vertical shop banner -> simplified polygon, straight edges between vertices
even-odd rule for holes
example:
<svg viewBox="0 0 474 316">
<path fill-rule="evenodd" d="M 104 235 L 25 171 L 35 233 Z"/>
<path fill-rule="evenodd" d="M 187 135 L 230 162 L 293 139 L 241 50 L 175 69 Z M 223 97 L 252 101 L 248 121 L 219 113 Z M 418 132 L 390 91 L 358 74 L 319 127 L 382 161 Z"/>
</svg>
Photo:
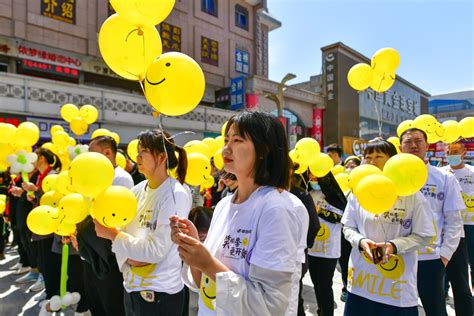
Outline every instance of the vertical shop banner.
<svg viewBox="0 0 474 316">
<path fill-rule="evenodd" d="M 231 110 L 239 110 L 244 108 L 245 106 L 245 78 L 242 76 L 239 77 L 231 79 L 231 85 L 230 89 L 231 91 L 230 96 L 231 94 Z"/>
<path fill-rule="evenodd" d="M 246 102 L 245 104 L 246 110 L 254 110 L 258 109 L 259 101 L 259 96 L 258 94 L 248 93 L 246 95 Z"/>
<path fill-rule="evenodd" d="M 237 49 L 235 49 L 235 71 L 243 74 L 248 75 L 249 73 L 249 53 L 245 51 Z"/>
<path fill-rule="evenodd" d="M 316 139 L 322 148 L 323 146 L 323 109 L 318 108 L 314 108 L 313 111 L 313 120 L 312 133 L 312 137 Z"/>
<path fill-rule="evenodd" d="M 181 33 L 182 31 L 180 27 L 176 26 L 166 23 L 163 22 L 161 25 L 161 36 L 163 48 L 163 51 L 166 52 L 174 51 L 181 52 Z"/>
<path fill-rule="evenodd" d="M 201 38 L 201 61 L 208 64 L 218 67 L 219 65 L 219 43 L 216 41 L 203 36 Z"/>
<path fill-rule="evenodd" d="M 76 24 L 76 0 L 41 0 L 41 15 L 71 24 Z"/>
</svg>

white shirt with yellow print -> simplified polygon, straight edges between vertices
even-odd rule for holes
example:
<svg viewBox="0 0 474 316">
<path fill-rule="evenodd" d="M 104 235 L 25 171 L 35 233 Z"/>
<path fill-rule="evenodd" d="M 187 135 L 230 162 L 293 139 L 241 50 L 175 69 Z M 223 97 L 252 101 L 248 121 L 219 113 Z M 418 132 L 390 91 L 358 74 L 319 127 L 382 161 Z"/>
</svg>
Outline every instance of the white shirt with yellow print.
<svg viewBox="0 0 474 316">
<path fill-rule="evenodd" d="M 464 168 L 458 169 L 453 169 L 449 166 L 442 167 L 444 168 L 442 169 L 453 174 L 456 178 L 462 190 L 462 195 L 466 208 L 462 215 L 463 217 L 464 225 L 474 225 L 474 167 L 466 164 Z"/>
</svg>

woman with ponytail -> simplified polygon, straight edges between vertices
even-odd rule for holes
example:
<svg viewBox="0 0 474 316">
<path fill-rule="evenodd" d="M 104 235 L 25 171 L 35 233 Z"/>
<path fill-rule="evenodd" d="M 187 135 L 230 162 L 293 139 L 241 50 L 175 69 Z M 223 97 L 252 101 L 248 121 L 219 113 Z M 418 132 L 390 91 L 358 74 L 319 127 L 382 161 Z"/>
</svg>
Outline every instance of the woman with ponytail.
<svg viewBox="0 0 474 316">
<path fill-rule="evenodd" d="M 142 132 L 138 136 L 138 149 L 137 164 L 139 171 L 147 178 L 132 189 L 137 198 L 138 206 L 135 218 L 121 231 L 105 227 L 96 222 L 96 231 L 98 236 L 112 241 L 112 250 L 115 254 L 120 269 L 123 273 L 124 279 L 124 301 L 126 315 L 181 315 L 184 307 L 184 285 L 180 277 L 181 261 L 176 246 L 171 242 L 170 234 L 169 217 L 173 215 L 187 217 L 191 207 L 191 197 L 183 185 L 186 174 L 187 162 L 187 157 L 184 149 L 176 145 L 167 133 L 156 129 Z M 176 168 L 177 179 L 170 177 L 170 170 Z"/>
</svg>

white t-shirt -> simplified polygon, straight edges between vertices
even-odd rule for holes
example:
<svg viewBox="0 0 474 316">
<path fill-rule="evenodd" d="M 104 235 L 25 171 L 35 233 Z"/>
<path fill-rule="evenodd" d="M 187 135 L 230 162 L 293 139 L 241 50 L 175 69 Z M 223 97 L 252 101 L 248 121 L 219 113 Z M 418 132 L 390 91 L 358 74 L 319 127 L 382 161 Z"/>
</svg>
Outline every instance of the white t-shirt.
<svg viewBox="0 0 474 316">
<path fill-rule="evenodd" d="M 375 265 L 361 253 L 355 246 L 351 252 L 348 274 L 348 290 L 352 293 L 376 302 L 401 307 L 417 306 L 417 255 L 416 251 L 393 257 L 384 265 Z M 423 236 L 430 236 L 434 234 L 429 218 L 431 218 L 426 201 L 419 192 L 414 195 L 403 197 L 398 197 L 396 203 L 389 211 L 377 216 L 364 210 L 353 195 L 350 195 L 342 220 L 343 225 L 356 229 L 360 234 L 362 238 L 368 238 L 376 242 L 382 242 L 408 236 L 413 233 Z"/>
<path fill-rule="evenodd" d="M 169 217 L 173 215 L 188 217 L 191 206 L 188 191 L 176 180 L 169 177 L 156 189 L 149 188 L 147 180 L 143 181 L 131 189 L 137 197 L 138 205 L 136 216 L 113 241 L 112 250 L 116 255 L 119 268 L 123 273 L 125 290 L 129 293 L 134 291 L 149 290 L 174 294 L 183 289 L 183 283 L 180 276 L 181 262 L 176 246 L 171 240 L 170 234 Z M 137 261 L 151 263 L 143 268 L 132 267 L 125 262 L 129 258 Z"/>
<path fill-rule="evenodd" d="M 453 174 L 456 178 L 461 187 L 462 191 L 462 196 L 466 206 L 466 208 L 463 213 L 463 217 L 464 225 L 474 225 L 474 167 L 469 165 L 465 164 L 465 167 L 460 169 L 453 169 L 449 166 L 442 167 L 444 168 L 442 169 Z"/>
<path fill-rule="evenodd" d="M 295 227 L 298 227 L 298 222 L 294 215 L 294 211 L 288 210 L 288 204 L 278 190 L 272 187 L 259 187 L 245 202 L 238 204 L 232 203 L 235 195 L 224 198 L 216 206 L 207 237 L 204 243 L 205 247 L 220 261 L 232 271 L 248 279 L 250 264 L 270 270 L 294 273 L 296 268 L 297 249 L 300 238 L 300 234 L 294 234 Z M 216 315 L 214 310 L 216 295 L 216 284 L 203 274 L 201 279 L 199 301 L 199 315 Z"/>
<path fill-rule="evenodd" d="M 315 257 L 330 258 L 336 259 L 340 257 L 341 253 L 341 235 L 342 223 L 332 223 L 320 217 L 319 218 L 320 224 L 321 226 L 314 240 L 313 247 L 308 250 L 308 255 Z M 312 191 L 311 193 L 318 213 L 321 212 L 331 212 L 343 216 L 343 211 L 329 204 L 324 198 L 324 194 L 320 193 L 320 191 Z"/>
<path fill-rule="evenodd" d="M 466 207 L 461 196 L 461 189 L 454 176 L 428 164 L 428 178 L 424 186 L 420 191 L 425 197 L 430 205 L 430 209 L 433 216 L 433 223 L 435 230 L 436 238 L 432 239 L 429 244 L 418 252 L 420 261 L 427 260 L 432 260 L 439 259 L 441 254 L 441 247 L 444 242 L 450 243 L 454 238 L 459 238 L 459 236 L 446 235 L 444 214 L 455 216 Z M 456 231 L 456 233 L 463 234 L 462 224 Z M 457 244 L 453 246 L 455 251 Z"/>
<path fill-rule="evenodd" d="M 122 168 L 118 166 L 114 169 L 114 177 L 112 185 L 116 185 L 125 187 L 129 189 L 131 189 L 134 185 L 133 179 L 132 178 L 130 174 Z"/>
</svg>

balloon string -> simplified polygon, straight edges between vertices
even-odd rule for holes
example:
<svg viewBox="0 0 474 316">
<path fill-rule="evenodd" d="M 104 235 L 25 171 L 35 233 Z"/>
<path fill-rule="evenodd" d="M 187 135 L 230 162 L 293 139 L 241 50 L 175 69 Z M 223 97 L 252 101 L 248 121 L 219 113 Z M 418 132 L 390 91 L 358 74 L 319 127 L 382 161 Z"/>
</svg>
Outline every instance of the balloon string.
<svg viewBox="0 0 474 316">
<path fill-rule="evenodd" d="M 378 108 L 376 99 L 376 95 L 374 95 L 374 105 L 377 117 L 378 133 L 379 137 L 382 137 L 382 131 L 383 123 L 381 117 L 380 112 Z M 385 77 L 385 73 L 384 75 L 380 81 L 379 86 L 377 90 L 380 90 L 382 83 Z M 379 92 L 375 91 L 373 92 L 376 94 Z"/>
<path fill-rule="evenodd" d="M 169 158 L 167 150 L 166 151 L 165 136 L 164 131 L 162 125 L 162 114 L 160 114 L 158 118 L 158 123 L 159 129 L 161 132 L 162 137 L 162 142 L 163 148 L 166 158 L 166 171 L 168 176 L 168 180 L 171 192 L 173 199 L 174 204 L 176 205 L 176 200 L 172 184 L 170 172 L 169 163 Z M 177 211 L 176 209 L 176 214 L 174 215 L 177 215 Z"/>
</svg>

